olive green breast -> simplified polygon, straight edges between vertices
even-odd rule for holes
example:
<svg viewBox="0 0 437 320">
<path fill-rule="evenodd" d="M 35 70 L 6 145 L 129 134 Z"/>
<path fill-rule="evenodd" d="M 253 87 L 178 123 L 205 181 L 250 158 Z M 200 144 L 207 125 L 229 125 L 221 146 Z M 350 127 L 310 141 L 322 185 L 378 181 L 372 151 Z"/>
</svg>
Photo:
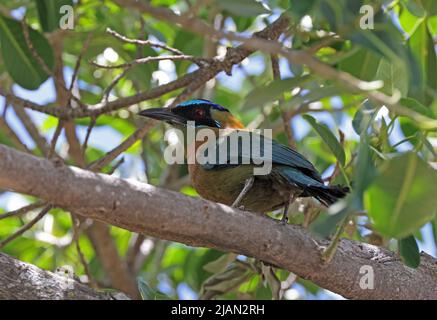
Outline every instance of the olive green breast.
<svg viewBox="0 0 437 320">
<path fill-rule="evenodd" d="M 253 166 L 249 165 L 243 165 L 216 170 L 205 170 L 201 165 L 189 165 L 189 171 L 193 186 L 196 190 L 203 198 L 231 206 L 245 185 L 245 181 L 253 175 Z M 281 191 L 281 187 L 271 174 L 267 176 L 255 176 L 254 184 L 248 193 L 243 199 L 240 205 L 246 210 L 260 212 L 267 212 L 282 207 L 288 198 L 288 194 Z"/>
</svg>

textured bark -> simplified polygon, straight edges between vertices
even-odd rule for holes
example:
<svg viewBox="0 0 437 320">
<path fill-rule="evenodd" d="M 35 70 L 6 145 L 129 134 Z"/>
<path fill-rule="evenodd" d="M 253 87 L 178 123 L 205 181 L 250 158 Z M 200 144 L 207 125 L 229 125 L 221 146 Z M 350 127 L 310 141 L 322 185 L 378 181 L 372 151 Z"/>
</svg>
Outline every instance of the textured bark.
<svg viewBox="0 0 437 320">
<path fill-rule="evenodd" d="M 0 145 L 0 187 L 35 196 L 83 216 L 98 220 L 133 231 L 194 246 L 207 247 L 234 252 L 254 257 L 288 270 L 325 288 L 349 298 L 360 299 L 437 299 L 437 260 L 423 253 L 420 267 L 416 269 L 407 268 L 395 254 L 383 248 L 345 239 L 341 240 L 336 254 L 330 264 L 322 264 L 320 257 L 320 245 L 327 245 L 322 241 L 317 242 L 310 234 L 301 227 L 282 224 L 265 216 L 239 210 L 200 199 L 188 197 L 178 193 L 133 181 L 128 181 L 67 166 L 59 166 L 47 160 L 28 155 L 4 146 Z M 360 274 L 364 265 L 372 267 L 374 275 L 374 289 L 361 289 L 360 280 L 364 274 Z"/>
<path fill-rule="evenodd" d="M 54 300 L 76 299 L 77 300 L 103 300 L 128 299 L 128 297 L 121 293 L 98 292 L 92 289 L 88 286 L 68 277 L 40 269 L 32 265 L 14 259 L 4 254 L 0 253 L 0 299 L 13 299 L 28 300 L 33 299 L 43 300 L 47 299 Z"/>
</svg>

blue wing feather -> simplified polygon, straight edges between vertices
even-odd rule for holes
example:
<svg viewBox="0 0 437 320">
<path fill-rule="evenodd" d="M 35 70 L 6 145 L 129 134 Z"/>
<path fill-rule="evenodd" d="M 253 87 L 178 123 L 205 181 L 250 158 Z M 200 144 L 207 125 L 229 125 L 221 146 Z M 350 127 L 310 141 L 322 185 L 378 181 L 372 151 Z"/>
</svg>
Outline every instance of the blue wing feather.
<svg viewBox="0 0 437 320">
<path fill-rule="evenodd" d="M 287 184 L 301 191 L 300 196 L 306 197 L 313 196 L 326 206 L 328 206 L 336 201 L 340 198 L 344 197 L 349 190 L 347 187 L 335 186 L 326 186 L 320 175 L 311 163 L 303 155 L 292 149 L 273 140 L 263 137 L 272 143 L 272 151 L 271 160 L 273 165 L 272 174 Z M 229 145 L 228 146 L 228 152 L 221 163 L 217 158 L 214 164 L 208 163 L 202 166 L 206 170 L 217 170 L 228 169 L 249 163 L 255 164 L 260 163 L 259 160 L 267 160 L 265 157 L 257 156 L 257 152 L 240 151 L 243 149 L 240 142 L 238 148 L 237 162 L 232 162 L 230 158 Z M 254 134 L 246 131 L 245 133 Z M 218 141 L 215 146 L 219 145 Z"/>
<path fill-rule="evenodd" d="M 297 169 L 314 180 L 324 183 L 320 175 L 311 163 L 302 155 L 296 151 L 288 147 L 268 138 L 261 136 L 261 139 L 266 139 L 265 141 L 271 142 L 272 148 L 272 154 L 271 156 L 272 164 L 281 165 Z M 238 150 L 239 159 L 237 164 L 231 162 L 229 156 L 229 151 L 224 161 L 220 162 L 217 157 L 215 165 L 209 163 L 202 166 L 206 170 L 210 170 L 225 169 L 230 167 L 234 167 L 241 164 L 259 162 L 259 160 L 266 160 L 259 156 L 255 155 L 250 152 L 250 155 L 241 153 L 241 144 Z M 252 135 L 255 133 L 249 132 L 244 132 Z"/>
</svg>

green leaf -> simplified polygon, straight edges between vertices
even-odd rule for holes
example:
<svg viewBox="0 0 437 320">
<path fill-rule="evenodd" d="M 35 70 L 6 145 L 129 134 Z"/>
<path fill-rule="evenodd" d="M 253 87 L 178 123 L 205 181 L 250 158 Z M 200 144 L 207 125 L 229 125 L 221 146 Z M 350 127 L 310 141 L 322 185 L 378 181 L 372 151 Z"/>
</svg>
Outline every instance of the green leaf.
<svg viewBox="0 0 437 320">
<path fill-rule="evenodd" d="M 320 237 L 326 238 L 332 234 L 336 229 L 339 223 L 348 215 L 350 211 L 346 202 L 342 202 L 341 205 L 336 204 L 332 212 L 328 214 L 324 213 L 318 217 L 316 221 L 310 225 L 310 231 Z"/>
<path fill-rule="evenodd" d="M 156 291 L 151 288 L 147 283 L 146 281 L 141 278 L 138 278 L 138 288 L 143 299 L 144 300 L 155 300 L 156 292 Z"/>
<path fill-rule="evenodd" d="M 330 149 L 337 159 L 342 166 L 346 165 L 345 164 L 345 154 L 343 148 L 337 139 L 327 126 L 319 123 L 313 117 L 309 115 L 303 115 L 303 117 L 317 132 Z"/>
<path fill-rule="evenodd" d="M 432 111 L 413 98 L 403 98 L 399 101 L 402 105 L 418 113 L 430 118 L 434 118 Z M 399 117 L 400 126 L 405 136 L 408 137 L 419 134 L 419 129 L 414 121 L 407 117 Z M 419 136 L 411 139 L 410 142 L 414 145 L 421 140 Z"/>
<path fill-rule="evenodd" d="M 411 235 L 407 237 L 399 240 L 399 252 L 402 258 L 402 259 L 406 265 L 412 268 L 417 268 L 420 264 L 420 254 L 418 246 L 416 240 L 414 236 Z"/>
<path fill-rule="evenodd" d="M 152 0 L 151 3 L 152 5 L 157 6 L 170 6 L 175 4 L 179 1 L 177 0 Z"/>
<path fill-rule="evenodd" d="M 351 197 L 352 204 L 355 209 L 359 210 L 363 210 L 363 198 L 365 190 L 369 187 L 376 177 L 377 173 L 374 163 L 372 159 L 372 151 L 369 144 L 369 138 L 363 134 L 361 137 L 358 151 L 357 160 L 353 181 L 354 181 L 353 189 L 353 193 Z"/>
<path fill-rule="evenodd" d="M 376 78 L 383 81 L 384 85 L 381 91 L 390 95 L 393 95 L 396 90 L 399 90 L 402 96 L 406 96 L 408 92 L 409 86 L 409 78 L 405 74 L 405 69 L 403 65 L 389 60 L 384 58 L 385 59 L 381 59 L 378 68 Z"/>
<path fill-rule="evenodd" d="M 424 8 L 420 2 L 415 0 L 401 0 L 401 2 L 405 8 L 407 8 L 410 13 L 418 17 L 422 17 L 425 16 L 426 12 L 425 12 Z"/>
<path fill-rule="evenodd" d="M 246 96 L 244 104 L 242 109 L 252 108 L 257 106 L 261 106 L 269 102 L 277 100 L 279 96 L 283 93 L 287 91 L 291 91 L 308 80 L 309 80 L 309 76 L 302 76 L 304 77 L 289 78 L 287 79 L 275 80 L 271 82 L 263 87 L 258 87 L 254 89 Z"/>
<path fill-rule="evenodd" d="M 216 0 L 216 3 L 221 9 L 226 10 L 233 14 L 241 16 L 252 17 L 257 15 L 270 13 L 270 11 L 261 1 L 251 0 Z"/>
<path fill-rule="evenodd" d="M 241 17 L 234 17 L 233 19 L 234 21 L 238 32 L 242 32 L 249 28 L 253 23 L 255 20 L 255 18 L 253 17 L 245 17 L 239 16 Z"/>
<path fill-rule="evenodd" d="M 143 300 L 167 300 L 171 299 L 168 296 L 161 293 L 157 291 L 152 289 L 144 279 L 138 277 L 137 282 L 138 288 L 141 296 Z"/>
<path fill-rule="evenodd" d="M 370 125 L 376 115 L 376 111 L 377 111 L 376 107 L 368 100 L 366 100 L 360 107 L 357 112 L 356 112 L 352 121 L 352 125 L 354 130 L 357 134 L 361 136 L 362 134 L 366 132 Z"/>
<path fill-rule="evenodd" d="M 297 95 L 288 101 L 283 104 L 284 107 L 290 109 L 296 108 L 303 104 L 310 104 L 308 103 L 324 100 L 326 100 L 326 98 L 340 95 L 342 93 L 342 89 L 337 86 L 332 85 L 328 85 L 320 87 L 320 85 L 315 83 L 310 83 L 305 87 L 310 91 L 304 95 Z M 330 101 L 328 104 L 324 104 L 324 107 L 330 108 L 331 106 Z"/>
<path fill-rule="evenodd" d="M 371 50 L 376 53 L 388 59 L 397 58 L 401 58 L 405 51 L 404 45 L 402 43 L 402 36 L 398 29 L 391 24 L 385 18 L 381 19 L 380 14 L 375 17 L 375 30 L 363 30 L 357 29 L 350 33 L 348 38 L 353 42 Z"/>
<path fill-rule="evenodd" d="M 427 19 L 427 24 L 429 32 L 433 35 L 436 35 L 437 33 L 437 16 L 434 16 Z"/>
<path fill-rule="evenodd" d="M 211 273 L 217 273 L 223 271 L 227 266 L 227 265 L 235 259 L 237 255 L 232 253 L 228 253 L 230 254 L 224 254 L 219 257 L 219 258 L 204 265 L 203 268 L 207 271 Z"/>
<path fill-rule="evenodd" d="M 25 40 L 21 23 L 12 19 L 0 15 L 0 34 L 1 50 L 6 69 L 15 82 L 24 88 L 31 90 L 37 89 L 49 76 L 43 69 L 32 54 Z M 52 69 L 54 65 L 54 57 L 52 49 L 49 43 L 42 34 L 28 27 L 30 40 L 35 50 L 49 68 Z"/>
<path fill-rule="evenodd" d="M 350 33 L 348 37 L 351 41 L 371 50 L 375 53 L 383 57 L 381 64 L 378 70 L 377 78 L 381 78 L 381 71 L 383 71 L 382 75 L 386 75 L 381 79 L 385 81 L 391 79 L 391 85 L 400 90 L 404 97 L 408 90 L 408 85 L 414 77 L 413 71 L 415 66 L 409 59 L 409 52 L 404 44 L 401 32 L 381 13 L 375 15 L 375 30 L 356 30 Z M 386 93 L 391 94 L 391 92 Z"/>
<path fill-rule="evenodd" d="M 252 272 L 242 263 L 238 261 L 231 264 L 223 271 L 215 274 L 208 278 L 202 285 L 201 294 L 202 296 L 209 295 L 210 297 L 219 294 L 228 292 L 233 289 L 237 287 L 246 281 Z"/>
<path fill-rule="evenodd" d="M 423 7 L 425 8 L 426 12 L 429 17 L 432 16 L 437 15 L 437 1 L 433 0 L 422 0 Z"/>
<path fill-rule="evenodd" d="M 196 56 L 202 55 L 203 50 L 204 46 L 204 41 L 202 37 L 198 37 L 191 33 L 183 30 L 179 30 L 175 36 L 172 46 L 184 52 L 184 53 Z M 188 68 L 191 64 L 191 62 L 185 61 L 175 61 L 176 69 L 178 75 L 181 75 L 187 72 Z"/>
<path fill-rule="evenodd" d="M 400 99 L 400 104 L 412 110 L 425 116 L 430 118 L 434 118 L 433 114 L 430 109 L 425 106 L 418 101 L 412 98 L 404 98 Z"/>
<path fill-rule="evenodd" d="M 399 19 L 401 25 L 404 31 L 410 35 L 414 33 L 417 28 L 422 22 L 422 21 L 426 18 L 422 16 L 418 17 L 414 15 L 408 10 L 402 10 L 400 14 Z"/>
<path fill-rule="evenodd" d="M 376 178 L 367 190 L 365 194 L 365 205 L 376 229 L 383 235 L 396 238 L 402 238 L 411 234 L 435 216 L 437 205 L 437 187 L 435 183 L 437 179 L 435 171 L 430 168 L 424 161 L 415 154 L 410 152 L 387 161 L 382 167 L 380 175 Z"/>
<path fill-rule="evenodd" d="M 5 133 L 1 128 L 1 124 L 0 126 L 0 144 L 6 145 L 12 147 L 17 147 Z M 3 120 L 0 120 L 0 124 L 1 122 Z"/>
<path fill-rule="evenodd" d="M 306 1 L 298 0 L 290 0 L 290 10 L 293 16 L 297 19 L 299 19 L 308 14 L 316 7 L 316 4 L 318 4 L 318 0 L 304 0 Z"/>
<path fill-rule="evenodd" d="M 369 81 L 374 80 L 378 69 L 381 58 L 375 53 L 369 50 L 363 48 L 359 50 L 355 53 L 340 62 L 339 67 L 342 70 L 349 73 L 354 76 L 362 80 Z"/>
<path fill-rule="evenodd" d="M 329 214 L 322 214 L 314 223 L 310 225 L 310 230 L 316 234 L 323 237 L 327 237 L 332 234 L 340 222 L 344 220 L 349 214 L 363 209 L 363 193 L 375 177 L 375 169 L 373 164 L 367 136 L 362 135 L 357 157 L 357 162 L 355 167 L 354 180 L 354 185 L 351 194 L 346 199 L 342 199 L 333 206 L 329 208 Z"/>
<path fill-rule="evenodd" d="M 433 88 L 437 87 L 437 73 L 435 72 L 437 69 L 437 61 L 433 39 L 428 30 L 426 20 L 424 20 L 417 28 L 409 39 L 408 43 L 415 61 L 419 65 L 420 79 L 418 84 L 413 83 L 410 95 L 419 101 L 427 105 L 431 102 L 431 98 L 426 95 L 426 86 Z"/>
<path fill-rule="evenodd" d="M 274 271 L 273 267 L 265 265 L 264 263 L 261 263 L 261 269 L 262 275 L 266 284 L 268 284 L 272 292 L 272 296 L 274 300 L 278 300 L 282 297 L 280 295 L 281 287 L 281 282 L 278 278 Z"/>
<path fill-rule="evenodd" d="M 72 0 L 35 0 L 36 2 L 39 19 L 43 31 L 47 32 L 51 32 L 59 28 L 59 23 L 62 16 L 60 12 L 60 8 L 65 5 L 69 5 L 72 6 L 73 4 Z"/>
</svg>

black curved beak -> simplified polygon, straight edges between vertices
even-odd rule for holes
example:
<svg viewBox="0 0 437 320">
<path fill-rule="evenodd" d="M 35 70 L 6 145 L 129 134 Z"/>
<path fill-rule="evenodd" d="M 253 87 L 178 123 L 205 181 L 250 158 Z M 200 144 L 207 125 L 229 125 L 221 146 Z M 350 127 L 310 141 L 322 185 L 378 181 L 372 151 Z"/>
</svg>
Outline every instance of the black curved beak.
<svg viewBox="0 0 437 320">
<path fill-rule="evenodd" d="M 171 124 L 185 124 L 187 120 L 183 117 L 172 112 L 171 109 L 167 108 L 149 108 L 151 109 L 146 109 L 139 112 L 139 115 L 158 120 L 163 121 L 165 121 Z"/>
</svg>

